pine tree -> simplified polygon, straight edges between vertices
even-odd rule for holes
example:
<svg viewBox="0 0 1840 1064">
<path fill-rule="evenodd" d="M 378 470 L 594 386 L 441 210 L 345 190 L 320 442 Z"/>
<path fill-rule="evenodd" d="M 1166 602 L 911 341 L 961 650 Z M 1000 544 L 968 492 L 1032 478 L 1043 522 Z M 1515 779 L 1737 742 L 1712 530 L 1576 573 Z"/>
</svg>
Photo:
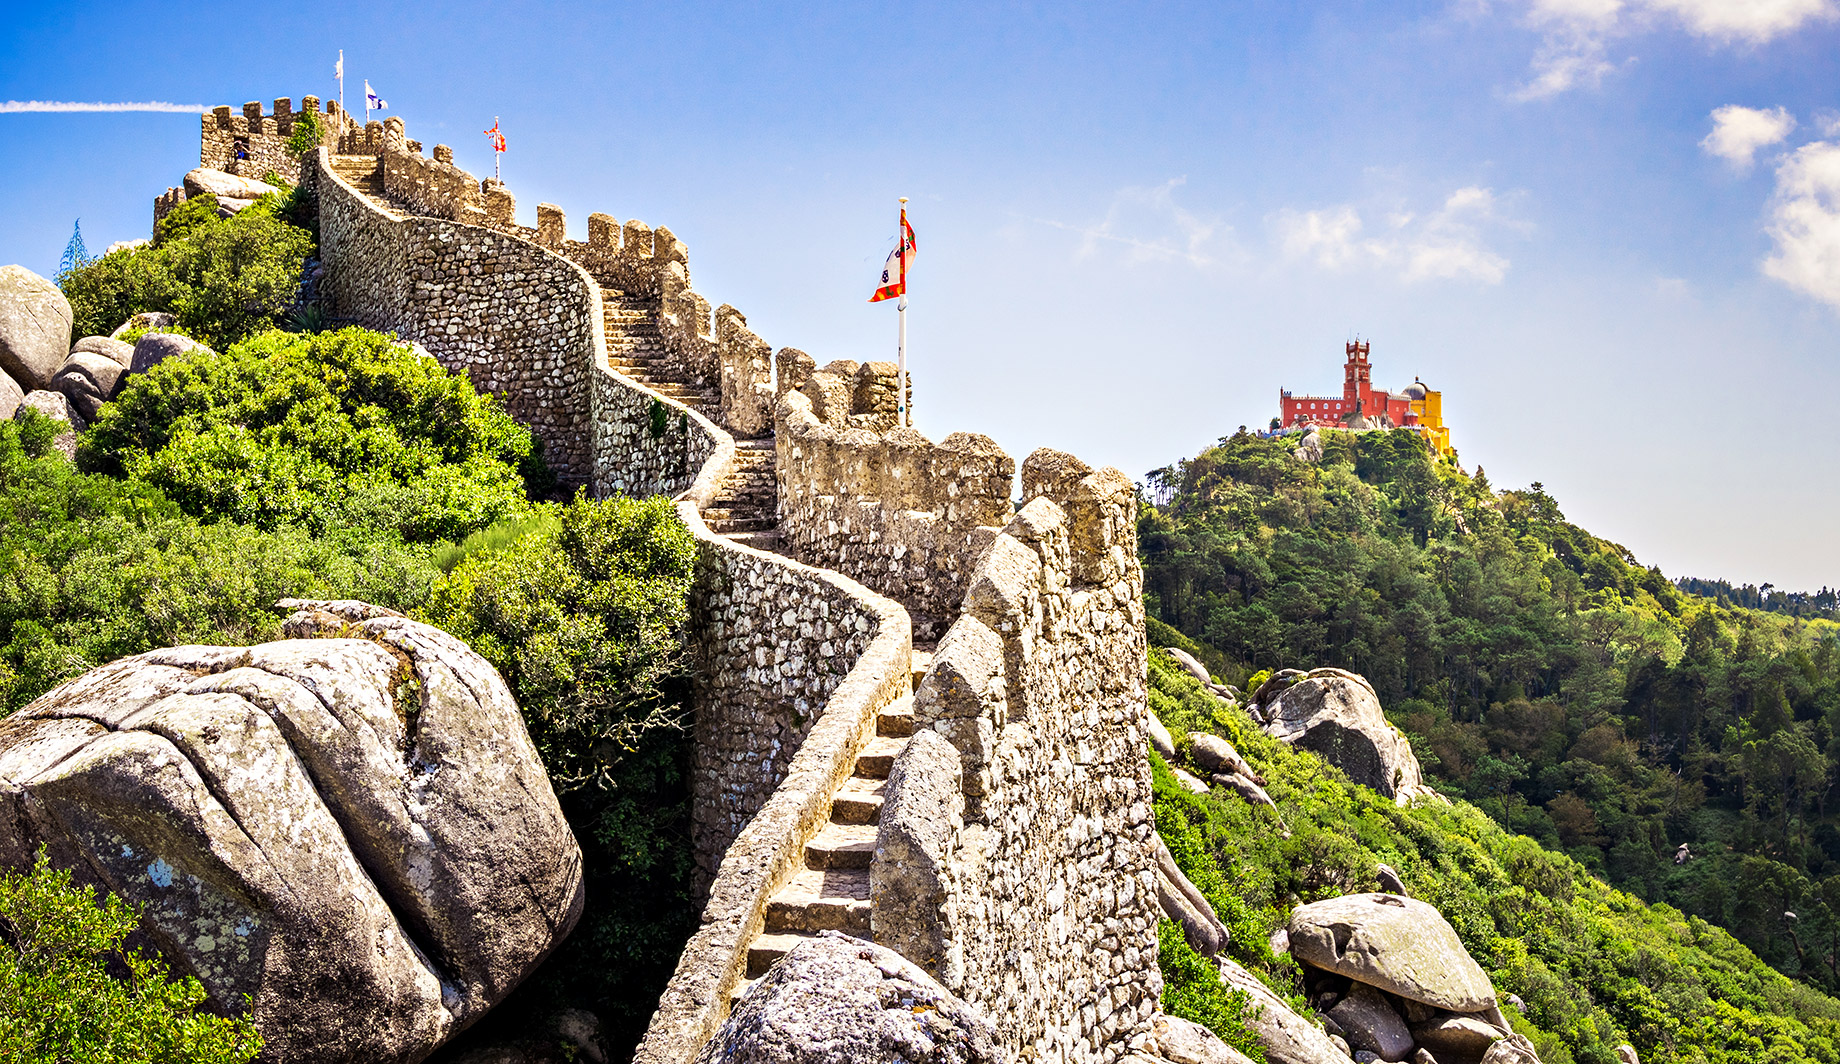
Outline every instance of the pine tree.
<svg viewBox="0 0 1840 1064">
<path fill-rule="evenodd" d="M 88 264 L 93 260 L 87 251 L 81 232 L 79 218 L 76 222 L 72 238 L 67 245 L 60 262 L 59 271 L 60 275 L 67 274 Z"/>
</svg>

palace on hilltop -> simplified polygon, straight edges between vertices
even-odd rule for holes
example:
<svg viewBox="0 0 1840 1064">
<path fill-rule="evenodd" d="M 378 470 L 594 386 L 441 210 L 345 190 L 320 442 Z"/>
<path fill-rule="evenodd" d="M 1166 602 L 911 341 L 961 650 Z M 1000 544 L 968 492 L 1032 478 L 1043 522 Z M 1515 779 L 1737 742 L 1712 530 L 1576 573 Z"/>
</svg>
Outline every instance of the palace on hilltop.
<svg viewBox="0 0 1840 1064">
<path fill-rule="evenodd" d="M 1438 455 L 1452 454 L 1449 429 L 1441 418 L 1441 393 L 1416 380 L 1396 394 L 1372 385 L 1369 341 L 1347 342 L 1343 394 L 1337 397 L 1319 396 L 1293 396 L 1289 390 L 1280 390 L 1280 414 L 1272 426 L 1280 430 L 1313 425 L 1324 428 L 1345 429 L 1408 428 L 1421 434 Z"/>
</svg>

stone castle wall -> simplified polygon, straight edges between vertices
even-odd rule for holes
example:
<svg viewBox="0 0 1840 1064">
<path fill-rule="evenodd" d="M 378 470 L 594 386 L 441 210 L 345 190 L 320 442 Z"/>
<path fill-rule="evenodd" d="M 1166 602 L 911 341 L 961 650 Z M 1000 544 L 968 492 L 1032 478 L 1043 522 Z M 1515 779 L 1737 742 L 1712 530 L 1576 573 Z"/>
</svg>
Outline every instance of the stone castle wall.
<svg viewBox="0 0 1840 1064">
<path fill-rule="evenodd" d="M 290 97 L 274 99 L 271 113 L 264 115 L 260 101 L 245 103 L 240 114 L 233 114 L 230 106 L 220 106 L 202 117 L 200 165 L 257 180 L 272 172 L 294 184 L 300 184 L 308 157 L 292 153 L 287 146 L 294 133 L 296 116 L 302 112 L 320 113 L 320 101 L 315 96 L 304 96 L 297 112 Z M 324 132 L 323 143 L 332 144 L 344 122 L 336 101 L 326 101 L 326 112 L 320 116 Z"/>
<path fill-rule="evenodd" d="M 696 730 L 694 847 L 709 894 L 701 928 L 686 949 L 637 1057 L 646 1064 L 687 1064 L 725 1016 L 772 895 L 790 881 L 883 707 L 909 692 L 912 638 L 946 638 L 914 710 L 923 730 L 889 784 L 899 866 L 877 859 L 875 931 L 994 1015 L 1016 1015 L 1012 1042 L 1060 1061 L 1104 1061 L 1157 1000 L 1154 903 L 1150 875 L 1141 594 L 1129 481 L 1044 451 L 1023 467 L 1023 512 L 1010 502 L 1016 464 L 986 437 L 957 433 L 936 444 L 895 423 L 893 366 L 837 362 L 820 369 L 801 351 L 770 348 L 732 307 L 717 308 L 690 289 L 687 256 L 670 231 L 593 214 L 587 242 L 567 240 L 561 210 L 541 204 L 535 230 L 514 224 L 510 192 L 457 170 L 441 146 L 430 161 L 396 121 L 339 128 L 339 152 L 375 155 L 385 206 L 339 177 L 330 148 L 321 148 L 307 174 L 319 200 L 325 297 L 335 312 L 419 342 L 449 368 L 461 368 L 537 431 L 560 475 L 597 495 L 673 493 L 700 546 L 693 595 Z M 710 532 L 699 515 L 738 460 L 734 438 L 776 432 L 782 531 L 797 561 L 742 546 Z M 655 313 L 666 353 L 721 395 L 714 421 L 608 367 L 604 310 L 615 301 Z M 900 812 L 930 808 L 932 829 Z"/>
<path fill-rule="evenodd" d="M 547 461 L 565 486 L 586 486 L 590 478 L 591 369 L 603 363 L 605 346 L 598 287 L 574 264 L 505 233 L 443 219 L 397 214 L 380 208 L 334 173 L 322 148 L 314 183 L 319 202 L 322 262 L 327 266 L 319 288 L 332 313 L 422 344 L 444 367 L 466 373 L 476 388 L 499 395 L 508 413 L 531 426 L 544 445 Z"/>
<path fill-rule="evenodd" d="M 996 531 L 1010 520 L 1015 462 L 987 437 L 957 432 L 936 444 L 914 429 L 853 427 L 844 402 L 832 400 L 830 423 L 818 419 L 809 392 L 822 392 L 824 381 L 808 382 L 805 391 L 786 391 L 776 410 L 776 452 L 782 535 L 796 558 L 821 561 L 903 604 L 912 615 L 917 639 L 937 641 L 957 616 L 975 564 Z"/>
<path fill-rule="evenodd" d="M 1114 1061 L 1125 1052 L 1124 1041 L 1156 1013 L 1160 993 L 1151 783 L 1144 751 L 1147 735 L 1141 570 L 1135 554 L 1135 489 L 1115 468 L 1094 473 L 1072 456 L 1038 450 L 1022 468 L 1023 496 L 1032 499 L 996 537 L 976 569 L 960 616 L 940 644 L 915 697 L 915 738 L 897 761 L 888 788 L 871 874 L 874 937 L 928 970 L 947 987 L 995 1018 L 1010 1052 L 1057 1064 Z"/>
</svg>

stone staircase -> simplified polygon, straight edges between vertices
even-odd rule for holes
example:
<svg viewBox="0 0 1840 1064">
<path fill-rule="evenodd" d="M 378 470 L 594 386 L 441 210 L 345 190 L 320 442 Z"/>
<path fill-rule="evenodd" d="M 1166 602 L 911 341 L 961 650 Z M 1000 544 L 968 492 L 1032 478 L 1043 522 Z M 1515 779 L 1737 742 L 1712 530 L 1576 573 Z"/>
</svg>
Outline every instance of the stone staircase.
<svg viewBox="0 0 1840 1064">
<path fill-rule="evenodd" d="M 716 498 L 701 512 L 711 530 L 733 541 L 767 551 L 778 551 L 781 543 L 778 527 L 778 491 L 775 467 L 775 441 L 773 437 L 751 440 L 737 440 L 737 466 L 719 486 Z"/>
<path fill-rule="evenodd" d="M 341 178 L 371 198 L 383 203 L 385 196 L 380 156 L 368 155 L 334 155 L 331 160 L 332 169 Z"/>
<path fill-rule="evenodd" d="M 719 397 L 692 379 L 684 368 L 672 364 L 663 346 L 657 323 L 659 301 L 631 298 L 597 278 L 603 289 L 604 324 L 609 365 L 617 371 L 638 381 L 654 392 L 675 400 L 709 417 L 719 405 Z"/>
<path fill-rule="evenodd" d="M 749 946 L 746 979 L 737 986 L 730 1000 L 739 999 L 766 970 L 802 940 L 825 930 L 838 930 L 866 939 L 871 937 L 870 867 L 884 798 L 884 789 L 894 761 L 913 734 L 913 700 L 909 694 L 879 711 L 876 734 L 858 753 L 854 773 L 833 792 L 831 819 L 805 846 L 805 868 L 769 900 L 763 932 Z M 916 686 L 930 665 L 930 654 L 916 650 L 913 654 L 913 675 Z"/>
</svg>

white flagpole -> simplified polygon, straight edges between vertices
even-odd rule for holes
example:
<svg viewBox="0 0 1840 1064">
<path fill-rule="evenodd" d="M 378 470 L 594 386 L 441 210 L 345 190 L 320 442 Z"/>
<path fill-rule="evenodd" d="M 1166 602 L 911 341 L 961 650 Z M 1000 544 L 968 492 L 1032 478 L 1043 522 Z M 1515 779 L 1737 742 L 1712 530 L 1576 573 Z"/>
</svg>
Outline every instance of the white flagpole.
<svg viewBox="0 0 1840 1064">
<path fill-rule="evenodd" d="M 339 94 L 339 101 L 341 113 L 345 112 L 344 82 L 343 67 L 343 54 L 342 49 L 339 52 L 338 68 Z"/>
<path fill-rule="evenodd" d="M 905 252 L 906 233 L 905 229 L 904 206 L 908 199 L 902 196 L 899 200 L 902 205 L 902 226 L 897 235 L 897 252 L 902 273 L 903 292 L 897 304 L 898 320 L 897 367 L 897 424 L 903 427 L 911 427 L 911 416 L 908 407 L 908 385 L 905 350 L 906 344 L 906 314 L 908 302 L 905 286 L 905 272 L 907 260 Z"/>
<path fill-rule="evenodd" d="M 502 136 L 502 131 L 495 133 L 494 149 L 495 181 L 502 184 L 502 178 L 500 164 L 502 153 L 498 148 L 498 143 Z M 500 131 L 500 117 L 495 115 L 494 131 Z"/>
</svg>

